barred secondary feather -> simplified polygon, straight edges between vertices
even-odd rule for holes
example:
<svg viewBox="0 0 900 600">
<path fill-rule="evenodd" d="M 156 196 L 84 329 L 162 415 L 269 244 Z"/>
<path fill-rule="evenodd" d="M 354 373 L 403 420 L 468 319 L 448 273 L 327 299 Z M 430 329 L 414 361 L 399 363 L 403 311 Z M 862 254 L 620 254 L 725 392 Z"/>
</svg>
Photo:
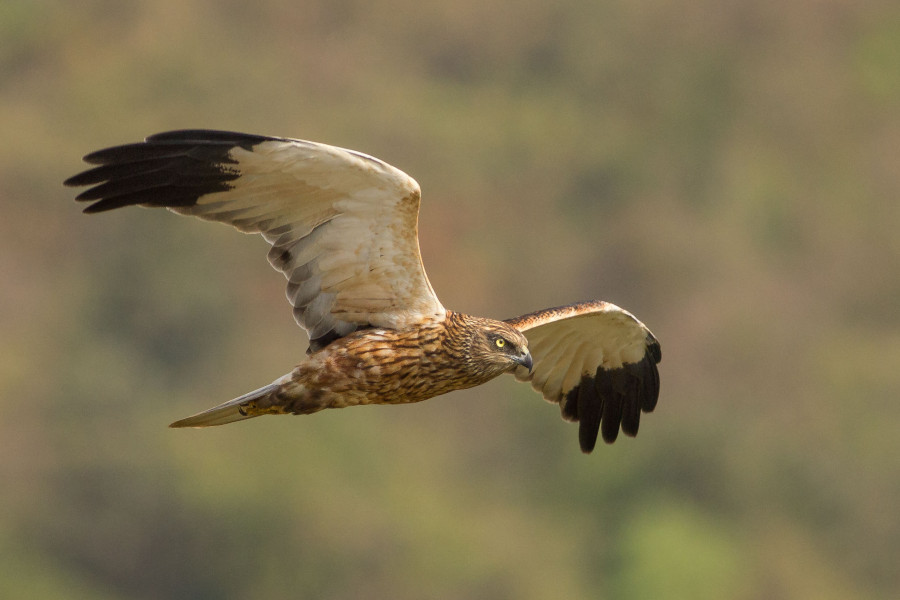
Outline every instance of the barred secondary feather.
<svg viewBox="0 0 900 600">
<path fill-rule="evenodd" d="M 68 186 L 89 186 L 76 200 L 91 202 L 84 212 L 97 213 L 132 205 L 168 208 L 177 213 L 228 224 L 243 232 L 260 234 L 270 243 L 269 262 L 287 278 L 286 293 L 297 322 L 311 339 L 307 355 L 292 371 L 268 385 L 175 423 L 172 427 L 202 427 L 225 424 L 267 414 L 310 414 L 324 409 L 366 404 L 395 404 L 417 402 L 455 390 L 477 386 L 505 373 L 513 373 L 561 408 L 563 419 L 579 422 L 579 442 L 583 452 L 592 452 L 599 434 L 610 444 L 620 432 L 636 436 L 641 413 L 654 410 L 659 394 L 659 343 L 650 331 L 631 314 L 610 303 L 595 301 L 548 309 L 504 321 L 472 316 L 444 309 L 427 279 L 419 251 L 417 223 L 421 192 L 415 180 L 381 160 L 362 153 L 308 141 L 211 130 L 179 130 L 153 135 L 140 142 L 101 150 L 85 156 L 85 161 L 96 166 L 65 181 Z"/>
</svg>

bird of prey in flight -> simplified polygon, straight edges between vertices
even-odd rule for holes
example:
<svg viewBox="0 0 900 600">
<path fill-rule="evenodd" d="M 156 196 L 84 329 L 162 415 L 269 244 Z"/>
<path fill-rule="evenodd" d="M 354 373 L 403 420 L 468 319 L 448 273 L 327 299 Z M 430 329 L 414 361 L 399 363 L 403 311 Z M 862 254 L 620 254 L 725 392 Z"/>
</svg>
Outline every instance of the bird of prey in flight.
<svg viewBox="0 0 900 600">
<path fill-rule="evenodd" d="M 592 301 L 543 310 L 501 321 L 446 310 L 433 291 L 421 262 L 417 229 L 420 188 L 410 176 L 378 159 L 359 152 L 308 141 L 210 130 L 179 130 L 152 135 L 142 142 L 95 151 L 83 159 L 94 167 L 66 180 L 68 186 L 91 186 L 76 197 L 92 203 L 83 212 L 95 213 L 132 205 L 167 208 L 177 213 L 228 224 L 245 233 L 260 233 L 271 246 L 267 260 L 287 277 L 287 293 L 296 322 L 309 333 L 308 353 L 291 372 L 265 386 L 171 425 L 175 427 L 202 427 L 225 424 L 267 414 L 310 414 L 324 409 L 366 404 L 415 403 L 454 390 L 480 385 L 506 372 L 530 384 L 549 402 L 560 404 L 563 419 L 578 422 L 581 451 L 592 452 L 599 434 L 610 444 L 622 433 L 636 436 L 641 412 L 652 412 L 658 400 L 660 345 L 648 328 L 630 313 L 608 302 Z"/>
</svg>

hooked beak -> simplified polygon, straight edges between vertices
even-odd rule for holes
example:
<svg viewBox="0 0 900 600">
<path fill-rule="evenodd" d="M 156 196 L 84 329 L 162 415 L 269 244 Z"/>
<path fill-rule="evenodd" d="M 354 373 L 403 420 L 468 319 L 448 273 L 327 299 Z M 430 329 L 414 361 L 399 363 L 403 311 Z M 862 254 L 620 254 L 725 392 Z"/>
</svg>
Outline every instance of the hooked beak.
<svg viewBox="0 0 900 600">
<path fill-rule="evenodd" d="M 524 354 L 517 359 L 518 364 L 527 369 L 531 373 L 533 366 L 533 360 L 530 353 L 527 349 Z"/>
</svg>

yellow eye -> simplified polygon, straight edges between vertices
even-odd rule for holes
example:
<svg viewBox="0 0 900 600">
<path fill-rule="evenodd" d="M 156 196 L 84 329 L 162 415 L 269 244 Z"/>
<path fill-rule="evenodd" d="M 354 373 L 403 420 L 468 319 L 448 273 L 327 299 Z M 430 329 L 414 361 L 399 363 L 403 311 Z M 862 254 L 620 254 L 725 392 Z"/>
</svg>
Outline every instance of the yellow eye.
<svg viewBox="0 0 900 600">
<path fill-rule="evenodd" d="M 506 340 L 502 338 L 497 338 L 495 341 L 496 346 L 499 348 L 503 348 L 506 344 Z"/>
</svg>

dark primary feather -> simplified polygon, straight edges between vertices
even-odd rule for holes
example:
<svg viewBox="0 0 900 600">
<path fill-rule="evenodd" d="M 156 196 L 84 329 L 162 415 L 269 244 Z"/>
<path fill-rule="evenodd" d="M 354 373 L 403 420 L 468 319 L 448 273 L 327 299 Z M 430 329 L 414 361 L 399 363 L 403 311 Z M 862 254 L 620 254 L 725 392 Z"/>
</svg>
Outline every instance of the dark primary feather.
<svg viewBox="0 0 900 600">
<path fill-rule="evenodd" d="M 235 147 L 250 149 L 261 142 L 278 138 L 210 130 L 182 130 L 149 136 L 144 142 L 122 145 L 93 152 L 84 157 L 84 161 L 98 166 L 67 179 L 64 184 L 68 186 L 94 185 L 75 197 L 80 201 L 95 201 L 83 212 L 96 213 L 131 205 L 170 207 L 192 206 L 200 196 L 229 189 L 229 182 L 240 177 L 240 172 L 228 166 L 236 163 L 228 154 Z"/>
<path fill-rule="evenodd" d="M 562 415 L 564 419 L 579 422 L 579 440 L 582 451 L 588 453 L 594 449 L 599 434 L 606 443 L 612 443 L 617 439 L 620 428 L 625 435 L 633 437 L 638 433 L 641 412 L 652 412 L 656 405 L 659 393 L 659 378 L 657 366 L 661 358 L 658 341 L 648 338 L 648 346 L 644 359 L 635 363 L 625 363 L 621 368 L 613 369 L 598 368 L 593 376 L 584 375 L 579 384 L 567 392 L 562 402 Z"/>
</svg>

